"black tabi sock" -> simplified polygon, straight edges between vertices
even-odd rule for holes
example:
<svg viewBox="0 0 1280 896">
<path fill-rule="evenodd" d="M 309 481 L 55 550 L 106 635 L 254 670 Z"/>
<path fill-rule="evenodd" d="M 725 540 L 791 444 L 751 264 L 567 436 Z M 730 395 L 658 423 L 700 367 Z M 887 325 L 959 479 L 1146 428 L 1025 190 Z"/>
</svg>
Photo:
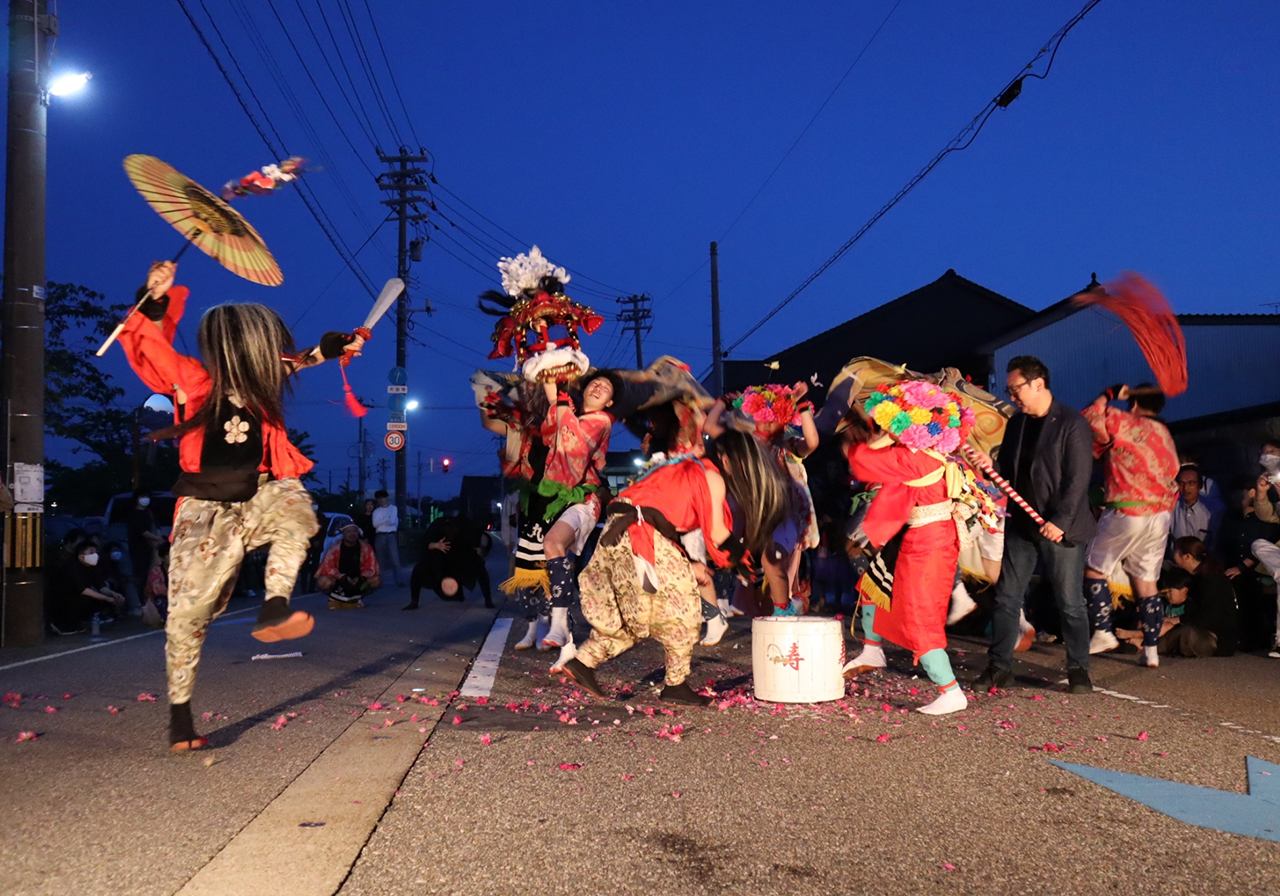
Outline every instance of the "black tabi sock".
<svg viewBox="0 0 1280 896">
<path fill-rule="evenodd" d="M 557 558 L 547 558 L 546 564 L 551 590 L 551 607 L 570 607 L 578 596 L 578 592 L 575 571 L 575 558 L 569 555 Z"/>
<path fill-rule="evenodd" d="M 288 598 L 278 596 L 267 599 L 262 605 L 257 622 L 257 626 L 268 626 L 277 624 L 289 618 L 292 613 Z"/>
<path fill-rule="evenodd" d="M 170 704 L 170 745 L 198 740 L 198 736 L 195 731 L 189 702 L 178 704 Z"/>
</svg>

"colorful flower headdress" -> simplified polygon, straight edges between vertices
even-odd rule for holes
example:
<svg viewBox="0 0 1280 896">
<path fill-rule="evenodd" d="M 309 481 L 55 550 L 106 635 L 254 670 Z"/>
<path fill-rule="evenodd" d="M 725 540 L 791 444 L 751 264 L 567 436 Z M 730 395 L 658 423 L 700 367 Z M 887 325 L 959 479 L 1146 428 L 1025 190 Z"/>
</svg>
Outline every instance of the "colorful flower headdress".
<svg viewBox="0 0 1280 896">
<path fill-rule="evenodd" d="M 758 433 L 765 437 L 771 437 L 791 423 L 798 425 L 796 401 L 792 398 L 792 387 L 775 384 L 766 385 L 749 387 L 733 402 L 734 406 L 752 419 Z"/>
<path fill-rule="evenodd" d="M 974 411 L 961 405 L 957 396 L 932 383 L 914 380 L 882 385 L 865 401 L 864 409 L 881 428 L 893 434 L 904 445 L 915 450 L 932 449 L 943 454 L 953 454 L 967 437 L 975 422 Z"/>
</svg>

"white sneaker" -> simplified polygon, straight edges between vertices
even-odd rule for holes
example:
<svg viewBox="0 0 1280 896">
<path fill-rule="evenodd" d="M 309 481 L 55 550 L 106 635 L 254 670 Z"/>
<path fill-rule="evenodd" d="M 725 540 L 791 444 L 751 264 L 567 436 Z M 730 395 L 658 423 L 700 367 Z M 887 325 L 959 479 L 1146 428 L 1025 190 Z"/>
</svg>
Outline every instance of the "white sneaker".
<svg viewBox="0 0 1280 896">
<path fill-rule="evenodd" d="M 963 582 L 957 582 L 951 594 L 950 609 L 945 624 L 950 627 L 977 609 L 977 604 L 968 593 Z"/>
<path fill-rule="evenodd" d="M 699 643 L 704 646 L 713 646 L 719 643 L 729 627 L 728 623 L 723 614 L 718 614 L 706 622 L 706 636 Z"/>
<path fill-rule="evenodd" d="M 554 674 L 558 674 L 564 671 L 564 664 L 576 657 L 576 645 L 570 640 L 560 648 L 560 652 L 558 658 L 550 669 L 550 673 Z"/>
<path fill-rule="evenodd" d="M 846 663 L 842 671 L 844 678 L 849 679 L 854 678 L 864 673 L 885 668 L 887 664 L 882 646 L 877 643 L 867 642 L 859 655 Z"/>
<path fill-rule="evenodd" d="M 538 623 L 537 618 L 529 620 L 527 632 L 521 640 L 514 645 L 514 650 L 523 650 L 531 648 L 535 645 Z"/>
<path fill-rule="evenodd" d="M 553 607 L 551 611 L 550 624 L 550 629 L 540 640 L 540 644 L 546 647 L 559 647 L 572 643 L 572 637 L 569 630 L 569 622 L 568 618 L 569 608 L 565 607 Z"/>
<path fill-rule="evenodd" d="M 1089 654 L 1092 655 L 1109 651 L 1116 649 L 1119 645 L 1119 641 L 1113 633 L 1102 629 L 1097 629 L 1090 640 L 1089 650 Z"/>
<path fill-rule="evenodd" d="M 1019 640 L 1015 647 L 1015 652 L 1026 652 L 1030 650 L 1036 640 L 1037 633 L 1027 620 L 1024 613 L 1020 612 L 1019 625 Z"/>
<path fill-rule="evenodd" d="M 1280 634 L 1278 634 L 1268 654 L 1269 658 L 1280 658 Z"/>
<path fill-rule="evenodd" d="M 550 616 L 538 616 L 535 640 L 536 649 L 541 652 L 544 652 L 552 648 L 544 644 L 543 641 L 550 628 Z"/>
<path fill-rule="evenodd" d="M 741 610 L 733 606 L 730 600 L 721 598 L 717 602 L 718 606 L 722 614 L 727 618 L 744 615 Z"/>
<path fill-rule="evenodd" d="M 1147 647 L 1144 646 L 1139 657 L 1139 665 L 1149 668 L 1158 668 L 1159 662 L 1157 647 L 1153 646 Z"/>
<path fill-rule="evenodd" d="M 918 712 L 930 715 L 944 715 L 967 709 L 968 702 L 967 698 L 960 687 L 956 687 L 942 693 L 933 702 L 917 708 Z"/>
</svg>

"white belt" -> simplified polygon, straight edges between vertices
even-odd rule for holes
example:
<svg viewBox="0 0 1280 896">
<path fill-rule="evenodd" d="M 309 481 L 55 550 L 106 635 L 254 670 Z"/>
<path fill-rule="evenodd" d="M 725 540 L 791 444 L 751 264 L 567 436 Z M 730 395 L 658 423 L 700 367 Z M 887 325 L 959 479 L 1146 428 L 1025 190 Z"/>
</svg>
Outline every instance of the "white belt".
<svg viewBox="0 0 1280 896">
<path fill-rule="evenodd" d="M 948 500 L 938 503 L 926 505 L 917 505 L 911 509 L 907 523 L 908 528 L 916 528 L 936 522 L 952 519 L 952 500 Z"/>
</svg>

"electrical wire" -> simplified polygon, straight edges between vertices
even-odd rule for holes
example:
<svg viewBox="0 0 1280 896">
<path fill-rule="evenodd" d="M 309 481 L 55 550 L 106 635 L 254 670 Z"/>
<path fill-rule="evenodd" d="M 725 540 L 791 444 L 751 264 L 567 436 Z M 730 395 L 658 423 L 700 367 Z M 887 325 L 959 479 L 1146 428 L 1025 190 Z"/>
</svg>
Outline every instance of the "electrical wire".
<svg viewBox="0 0 1280 896">
<path fill-rule="evenodd" d="M 723 351 L 725 356 L 760 329 L 852 248 L 872 226 L 909 193 L 949 154 L 967 149 L 974 141 L 996 108 L 1006 107 L 1018 95 L 1023 78 L 1033 76 L 1029 70 L 1044 56 L 1051 53 L 1050 65 L 1061 41 L 1101 0 L 1089 0 L 1084 7 L 1049 39 L 1027 65 L 931 160 L 918 172 L 847 241 L 766 315 Z"/>
<path fill-rule="evenodd" d="M 363 112 L 365 123 L 368 129 L 368 133 L 376 149 L 380 149 L 380 144 L 375 135 L 376 131 L 368 114 L 363 105 L 358 102 L 360 93 L 351 74 L 344 55 L 339 47 L 337 39 L 324 8 L 322 0 L 317 0 L 317 8 L 320 13 L 321 19 L 333 45 L 335 54 L 351 88 L 352 94 L 357 100 L 356 106 Z"/>
<path fill-rule="evenodd" d="M 374 16 L 370 5 L 369 0 L 364 0 L 365 7 L 394 90 L 407 123 L 416 144 L 421 148 L 422 144 L 415 129 L 393 70 L 390 64 L 390 57 L 384 45 Z"/>
<path fill-rule="evenodd" d="M 276 149 L 249 107 L 243 96 L 215 50 L 183 0 L 177 1 L 201 42 L 228 84 L 242 109 L 269 150 L 278 157 L 282 158 L 288 155 L 282 144 L 280 149 Z M 297 193 L 317 224 L 360 283 L 364 286 L 371 296 L 375 294 L 362 269 L 344 251 L 337 238 L 326 225 L 304 189 L 304 182 L 299 179 Z M 261 109 L 261 105 L 247 80 L 246 87 Z M 263 110 L 263 116 L 271 130 L 279 136 Z M 217 33 L 216 25 L 210 16 L 210 22 Z M 208 12 L 201 0 L 201 5 L 207 16 Z M 226 44 L 219 33 L 219 38 L 226 48 Z M 228 48 L 229 56 L 235 61 Z"/>
<path fill-rule="evenodd" d="M 375 102 L 396 141 L 396 145 L 403 146 L 404 142 L 391 115 L 380 86 L 375 77 L 363 40 L 359 34 L 354 15 L 351 10 L 348 0 L 337 0 L 337 6 L 362 69 L 372 90 Z"/>
<path fill-rule="evenodd" d="M 310 16 L 302 9 L 301 0 L 294 0 L 298 10 L 300 18 L 306 26 L 318 51 L 347 106 L 372 147 L 376 150 L 378 142 L 366 118 L 362 119 L 336 72 L 316 32 L 311 23 Z M 323 93 L 317 85 L 317 91 Z M 369 168 L 370 174 L 375 173 Z M 356 94 L 357 102 L 360 97 Z"/>
<path fill-rule="evenodd" d="M 331 288 L 343 271 L 343 267 L 339 269 L 329 283 L 316 296 L 298 316 L 292 324 L 291 329 L 296 328 L 301 321 L 311 310 L 318 302 L 321 297 Z M 366 247 L 376 234 L 390 219 L 388 217 L 378 224 L 355 252 L 356 256 Z"/>
</svg>

